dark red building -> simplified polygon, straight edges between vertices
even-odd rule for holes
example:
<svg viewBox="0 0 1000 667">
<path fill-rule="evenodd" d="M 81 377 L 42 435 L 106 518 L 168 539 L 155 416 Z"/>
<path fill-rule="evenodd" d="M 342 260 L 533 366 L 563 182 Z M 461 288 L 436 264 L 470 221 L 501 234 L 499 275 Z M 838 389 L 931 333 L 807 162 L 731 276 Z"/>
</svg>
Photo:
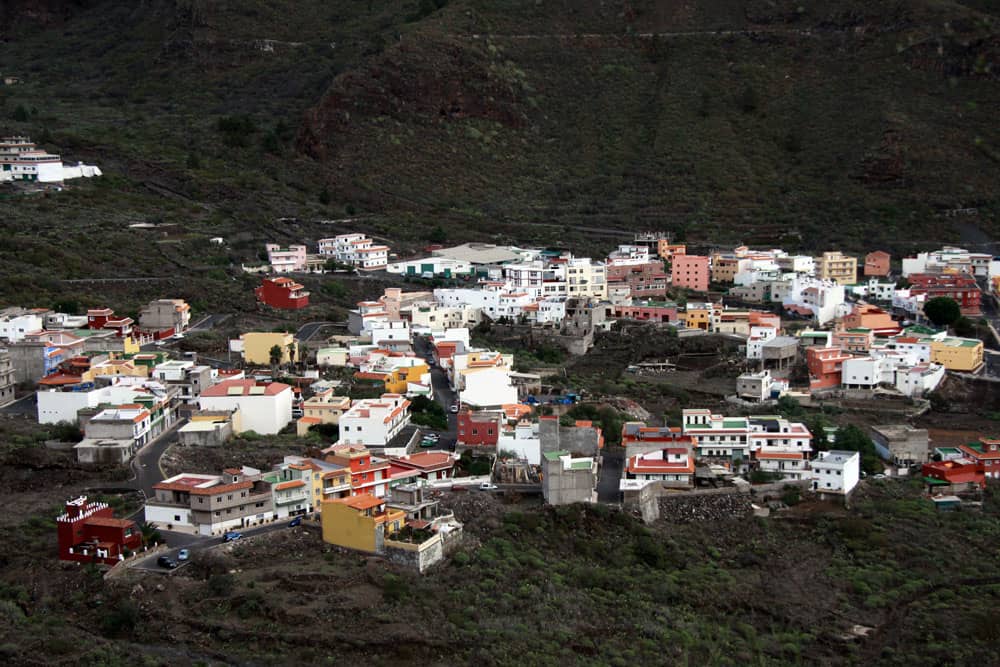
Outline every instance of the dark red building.
<svg viewBox="0 0 1000 667">
<path fill-rule="evenodd" d="M 142 545 L 142 535 L 134 521 L 114 518 L 112 509 L 106 503 L 90 503 L 85 495 L 66 503 L 66 513 L 56 518 L 60 560 L 83 562 L 95 562 L 114 565 L 124 558 L 125 550 L 139 550 Z"/>
<path fill-rule="evenodd" d="M 927 300 L 938 297 L 946 297 L 954 299 L 960 305 L 961 313 L 966 316 L 981 316 L 981 291 L 974 277 L 967 274 L 912 274 L 907 277 L 911 284 L 910 295 L 926 294 Z"/>
<path fill-rule="evenodd" d="M 255 289 L 255 294 L 258 301 L 275 308 L 284 309 L 300 309 L 309 305 L 309 292 L 305 291 L 302 285 L 287 277 L 278 277 L 274 278 L 264 278 L 261 285 Z"/>
<path fill-rule="evenodd" d="M 457 416 L 457 441 L 458 445 L 496 447 L 498 443 L 501 423 L 500 415 L 496 413 L 478 412 L 463 410 Z"/>
<path fill-rule="evenodd" d="M 87 314 L 88 322 L 87 328 L 92 329 L 110 329 L 115 331 L 118 337 L 132 336 L 132 329 L 134 322 L 133 318 L 115 316 L 114 311 L 109 308 L 99 308 L 97 309 L 89 309 Z"/>
</svg>

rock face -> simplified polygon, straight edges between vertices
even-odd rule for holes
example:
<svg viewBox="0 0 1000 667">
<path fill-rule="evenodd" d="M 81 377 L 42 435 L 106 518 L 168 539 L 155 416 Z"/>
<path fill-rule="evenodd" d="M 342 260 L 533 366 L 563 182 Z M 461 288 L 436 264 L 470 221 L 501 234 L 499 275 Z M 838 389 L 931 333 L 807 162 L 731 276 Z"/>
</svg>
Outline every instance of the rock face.
<svg viewBox="0 0 1000 667">
<path fill-rule="evenodd" d="M 723 520 L 730 518 L 741 518 L 753 512 L 750 497 L 742 494 L 726 494 L 691 496 L 664 496 L 659 499 L 660 509 L 660 518 L 669 523 L 686 523 Z"/>
</svg>

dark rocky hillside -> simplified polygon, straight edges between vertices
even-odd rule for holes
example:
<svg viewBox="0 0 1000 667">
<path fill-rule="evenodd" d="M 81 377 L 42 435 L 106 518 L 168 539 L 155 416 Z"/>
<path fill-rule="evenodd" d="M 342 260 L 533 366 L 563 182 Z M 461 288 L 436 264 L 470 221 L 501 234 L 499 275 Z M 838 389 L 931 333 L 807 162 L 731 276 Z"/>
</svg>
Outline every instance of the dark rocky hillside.
<svg viewBox="0 0 1000 667">
<path fill-rule="evenodd" d="M 0 198 L 2 232 L 13 241 L 0 249 L 9 276 L 54 280 L 121 269 L 86 251 L 94 233 L 118 247 L 143 248 L 127 225 L 141 220 L 176 225 L 165 252 L 135 254 L 134 274 L 163 271 L 162 255 L 187 256 L 208 285 L 232 264 L 255 257 L 263 240 L 311 240 L 335 230 L 310 221 L 351 217 L 352 225 L 414 248 L 440 223 L 453 241 L 477 238 L 566 245 L 598 253 L 636 228 L 672 229 L 692 242 L 778 244 L 812 251 L 834 245 L 858 252 L 877 245 L 898 253 L 945 242 L 992 236 L 997 230 L 1000 153 L 995 117 L 999 105 L 997 8 L 990 2 L 836 0 L 816 6 L 782 0 L 539 2 L 532 0 L 272 1 L 252 0 L 12 1 L 1 7 L 0 71 L 22 77 L 23 84 L 0 88 L 0 131 L 29 133 L 66 158 L 99 162 L 107 176 L 47 198 Z M 233 241 L 225 258 L 203 253 L 205 238 L 218 235 Z M 41 294 L 59 297 L 64 286 L 42 282 Z M 275 224 L 281 217 L 297 217 L 298 228 Z M 954 209 L 974 209 L 972 216 L 951 217 Z"/>
</svg>

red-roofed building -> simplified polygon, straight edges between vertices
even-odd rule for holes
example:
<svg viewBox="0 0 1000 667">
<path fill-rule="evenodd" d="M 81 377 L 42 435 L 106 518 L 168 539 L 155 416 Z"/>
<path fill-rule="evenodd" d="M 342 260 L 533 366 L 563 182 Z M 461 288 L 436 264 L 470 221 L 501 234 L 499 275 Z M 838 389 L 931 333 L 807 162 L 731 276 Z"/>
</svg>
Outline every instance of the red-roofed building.
<svg viewBox="0 0 1000 667">
<path fill-rule="evenodd" d="M 430 481 L 447 479 L 453 477 L 457 455 L 444 451 L 428 451 L 390 458 L 393 465 L 418 471 L 421 478 Z"/>
<path fill-rule="evenodd" d="M 984 468 L 982 464 L 967 458 L 960 458 L 951 460 L 925 463 L 922 467 L 922 473 L 925 482 L 932 492 L 952 492 L 985 487 L 986 479 Z"/>
<path fill-rule="evenodd" d="M 287 277 L 277 277 L 275 278 L 264 278 L 260 286 L 255 289 L 255 295 L 258 302 L 280 309 L 301 309 L 309 305 L 309 292 L 304 290 L 304 286 Z"/>
<path fill-rule="evenodd" d="M 261 383 L 251 379 L 234 379 L 220 382 L 203 390 L 198 399 L 200 410 L 232 412 L 237 409 L 240 415 L 239 424 L 234 424 L 234 432 L 254 431 L 259 434 L 278 434 L 292 419 L 293 390 L 290 385 L 275 382 Z"/>
<path fill-rule="evenodd" d="M 390 465 L 389 461 L 372 456 L 369 450 L 361 445 L 338 444 L 324 450 L 325 461 L 342 466 L 350 470 L 351 478 L 351 495 L 370 494 L 380 498 L 388 496 L 390 485 Z"/>
<path fill-rule="evenodd" d="M 981 438 L 978 442 L 960 446 L 959 448 L 965 457 L 981 465 L 984 471 L 985 476 L 989 478 L 1000 478 L 1000 440 Z"/>
<path fill-rule="evenodd" d="M 908 279 L 911 283 L 910 296 L 925 295 L 927 300 L 938 297 L 947 297 L 956 301 L 959 305 L 963 315 L 973 317 L 981 317 L 981 291 L 974 277 L 967 274 L 937 274 L 916 273 L 908 275 Z"/>
<path fill-rule="evenodd" d="M 56 518 L 59 555 L 60 560 L 114 565 L 124 558 L 127 551 L 136 551 L 142 547 L 142 534 L 133 520 L 114 518 L 112 509 L 106 503 L 88 502 L 87 496 L 81 496 L 66 503 L 65 513 Z"/>
</svg>

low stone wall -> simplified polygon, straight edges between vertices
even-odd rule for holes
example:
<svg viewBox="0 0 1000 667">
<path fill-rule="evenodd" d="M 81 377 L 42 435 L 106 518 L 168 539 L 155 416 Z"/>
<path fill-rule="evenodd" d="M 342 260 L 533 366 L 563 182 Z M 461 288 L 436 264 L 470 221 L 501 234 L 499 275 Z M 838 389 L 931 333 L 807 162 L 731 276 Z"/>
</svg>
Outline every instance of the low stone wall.
<svg viewBox="0 0 1000 667">
<path fill-rule="evenodd" d="M 735 493 L 712 495 L 671 495 L 661 496 L 658 503 L 661 519 L 671 523 L 686 523 L 744 517 L 752 513 L 752 504 L 749 495 Z"/>
<path fill-rule="evenodd" d="M 413 568 L 422 573 L 435 564 L 444 559 L 444 545 L 440 535 L 436 535 L 419 544 L 400 542 L 390 539 L 385 539 L 382 553 L 385 558 L 391 562 L 408 567 Z"/>
<path fill-rule="evenodd" d="M 46 448 L 57 451 L 71 451 L 77 443 L 73 442 L 53 440 L 45 440 L 44 444 Z"/>
</svg>

